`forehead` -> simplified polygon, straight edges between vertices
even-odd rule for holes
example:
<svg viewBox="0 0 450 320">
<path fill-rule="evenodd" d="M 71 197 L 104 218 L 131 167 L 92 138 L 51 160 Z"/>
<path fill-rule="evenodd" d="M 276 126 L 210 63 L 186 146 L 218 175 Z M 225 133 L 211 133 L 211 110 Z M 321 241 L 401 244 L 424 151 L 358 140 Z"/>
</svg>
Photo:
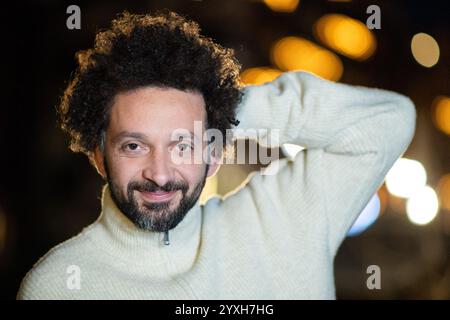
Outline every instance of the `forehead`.
<svg viewBox="0 0 450 320">
<path fill-rule="evenodd" d="M 172 88 L 145 87 L 130 91 L 118 94 L 115 98 L 110 111 L 109 124 L 108 130 L 113 135 L 123 131 L 128 131 L 139 132 L 150 137 L 153 136 L 170 135 L 171 131 L 182 128 L 182 129 L 194 130 L 194 121 L 205 121 L 206 117 L 205 103 L 202 94 L 198 92 L 184 91 Z"/>
</svg>

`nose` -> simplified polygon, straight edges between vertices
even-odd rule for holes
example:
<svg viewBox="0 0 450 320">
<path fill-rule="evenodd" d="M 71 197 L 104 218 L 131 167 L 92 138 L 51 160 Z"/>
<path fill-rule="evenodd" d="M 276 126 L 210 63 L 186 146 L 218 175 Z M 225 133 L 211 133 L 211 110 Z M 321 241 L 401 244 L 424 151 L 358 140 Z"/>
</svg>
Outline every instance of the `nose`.
<svg viewBox="0 0 450 320">
<path fill-rule="evenodd" d="M 150 152 L 147 161 L 146 166 L 142 173 L 144 179 L 151 180 L 160 186 L 164 186 L 167 182 L 174 181 L 173 173 L 173 169 L 170 157 L 170 153 L 162 148 L 158 150 L 155 149 Z"/>
</svg>

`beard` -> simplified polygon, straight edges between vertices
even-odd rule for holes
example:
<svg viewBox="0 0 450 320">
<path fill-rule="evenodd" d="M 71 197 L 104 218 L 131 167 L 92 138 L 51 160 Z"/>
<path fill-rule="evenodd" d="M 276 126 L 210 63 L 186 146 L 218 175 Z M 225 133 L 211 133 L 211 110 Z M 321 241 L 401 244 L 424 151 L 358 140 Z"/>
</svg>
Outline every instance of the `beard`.
<svg viewBox="0 0 450 320">
<path fill-rule="evenodd" d="M 126 196 L 121 190 L 120 186 L 114 182 L 114 180 L 107 165 L 106 159 L 104 159 L 106 178 L 110 188 L 111 198 L 121 212 L 140 229 L 157 232 L 164 232 L 175 228 L 184 218 L 188 212 L 195 204 L 199 198 L 206 182 L 209 165 L 206 165 L 206 169 L 198 184 L 196 184 L 190 194 L 188 194 L 189 186 L 186 182 L 182 181 L 174 182 L 169 182 L 161 186 L 150 180 L 128 182 Z M 171 210 L 171 201 L 176 201 L 175 197 L 167 201 L 153 202 L 149 202 L 143 201 L 142 206 L 139 205 L 135 195 L 135 191 L 142 192 L 155 192 L 160 191 L 169 192 L 173 191 L 181 193 L 181 199 L 176 207 Z"/>
</svg>

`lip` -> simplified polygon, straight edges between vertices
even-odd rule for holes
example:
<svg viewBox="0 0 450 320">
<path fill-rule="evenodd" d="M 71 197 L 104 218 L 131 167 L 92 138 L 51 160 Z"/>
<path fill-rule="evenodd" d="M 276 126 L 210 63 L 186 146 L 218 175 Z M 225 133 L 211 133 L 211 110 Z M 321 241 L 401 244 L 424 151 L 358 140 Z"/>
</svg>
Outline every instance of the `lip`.
<svg viewBox="0 0 450 320">
<path fill-rule="evenodd" d="M 139 191 L 146 200 L 153 201 L 167 201 L 173 198 L 175 194 L 178 191 L 164 192 L 153 192 Z"/>
</svg>

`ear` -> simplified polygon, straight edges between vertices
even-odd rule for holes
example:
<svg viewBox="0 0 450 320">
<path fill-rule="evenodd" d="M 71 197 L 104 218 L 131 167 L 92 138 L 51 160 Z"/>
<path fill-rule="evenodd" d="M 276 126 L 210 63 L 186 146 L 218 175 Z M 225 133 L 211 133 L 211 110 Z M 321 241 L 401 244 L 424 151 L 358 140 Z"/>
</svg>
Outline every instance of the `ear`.
<svg viewBox="0 0 450 320">
<path fill-rule="evenodd" d="M 209 156 L 209 166 L 207 174 L 207 177 L 211 177 L 211 176 L 215 175 L 218 170 L 220 166 L 221 160 L 223 155 L 217 155 L 213 154 L 216 152 L 212 152 Z"/>
<path fill-rule="evenodd" d="M 212 162 L 209 166 L 207 174 L 207 177 L 210 177 L 214 175 L 218 170 L 220 166 L 218 162 L 214 162 L 213 164 Z"/>
<path fill-rule="evenodd" d="M 94 155 L 93 159 L 98 173 L 104 178 L 106 178 L 106 173 L 104 163 L 104 155 L 102 151 L 100 150 L 99 146 L 97 146 L 94 151 Z"/>
</svg>

